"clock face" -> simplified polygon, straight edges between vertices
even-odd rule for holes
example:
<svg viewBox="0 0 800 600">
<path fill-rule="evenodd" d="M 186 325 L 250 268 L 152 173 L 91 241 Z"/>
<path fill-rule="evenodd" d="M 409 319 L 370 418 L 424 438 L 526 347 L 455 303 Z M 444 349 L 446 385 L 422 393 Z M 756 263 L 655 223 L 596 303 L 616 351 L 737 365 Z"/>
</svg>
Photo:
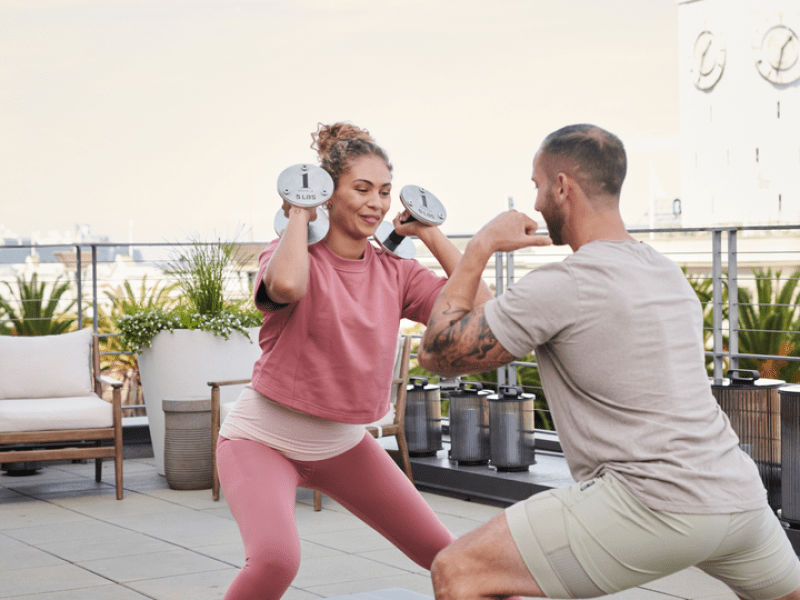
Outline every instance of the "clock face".
<svg viewBox="0 0 800 600">
<path fill-rule="evenodd" d="M 724 69 L 726 57 L 725 44 L 721 37 L 708 30 L 704 30 L 696 38 L 690 59 L 690 70 L 692 81 L 697 88 L 703 90 L 708 90 L 714 87 L 721 77 Z"/>
<path fill-rule="evenodd" d="M 795 31 L 790 27 L 782 22 L 779 15 L 768 20 L 754 35 L 752 46 L 753 59 L 760 74 L 769 81 L 776 84 L 788 84 L 800 78 L 800 39 Z"/>
</svg>

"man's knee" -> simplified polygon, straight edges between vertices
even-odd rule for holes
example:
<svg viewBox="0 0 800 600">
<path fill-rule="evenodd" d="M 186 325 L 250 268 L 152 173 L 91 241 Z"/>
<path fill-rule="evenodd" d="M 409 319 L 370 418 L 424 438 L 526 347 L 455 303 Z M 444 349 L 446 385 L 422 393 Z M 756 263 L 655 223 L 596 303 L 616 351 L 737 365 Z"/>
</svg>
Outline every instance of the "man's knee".
<svg viewBox="0 0 800 600">
<path fill-rule="evenodd" d="M 439 552 L 436 556 L 431 567 L 431 576 L 435 594 L 437 600 L 452 600 L 464 597 L 461 589 L 469 589 L 468 578 L 468 572 L 464 568 L 465 562 L 456 549 L 449 546 Z"/>
</svg>

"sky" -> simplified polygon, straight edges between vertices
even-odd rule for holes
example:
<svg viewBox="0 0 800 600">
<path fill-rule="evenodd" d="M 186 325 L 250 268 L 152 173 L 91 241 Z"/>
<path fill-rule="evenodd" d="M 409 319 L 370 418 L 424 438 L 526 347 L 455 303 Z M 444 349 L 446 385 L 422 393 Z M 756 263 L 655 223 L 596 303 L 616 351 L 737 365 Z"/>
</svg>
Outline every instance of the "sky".
<svg viewBox="0 0 800 600">
<path fill-rule="evenodd" d="M 542 221 L 533 208 L 536 193 L 530 179 L 532 158 L 543 137 L 566 123 L 591 122 L 620 135 L 628 151 L 629 169 L 620 204 L 628 225 L 646 228 L 651 171 L 670 197 L 679 197 L 678 8 L 676 0 L 109 0 L 0 0 L 0 236 L 34 237 L 45 242 L 83 225 L 113 241 L 156 242 L 238 237 L 246 242 L 274 239 L 273 218 L 281 203 L 276 188 L 278 173 L 292 164 L 317 161 L 310 139 L 319 122 L 350 121 L 369 130 L 395 165 L 391 217 L 401 209 L 398 193 L 405 184 L 421 185 L 436 195 L 447 208 L 444 233 L 473 233 L 513 201 L 515 207 Z"/>
</svg>

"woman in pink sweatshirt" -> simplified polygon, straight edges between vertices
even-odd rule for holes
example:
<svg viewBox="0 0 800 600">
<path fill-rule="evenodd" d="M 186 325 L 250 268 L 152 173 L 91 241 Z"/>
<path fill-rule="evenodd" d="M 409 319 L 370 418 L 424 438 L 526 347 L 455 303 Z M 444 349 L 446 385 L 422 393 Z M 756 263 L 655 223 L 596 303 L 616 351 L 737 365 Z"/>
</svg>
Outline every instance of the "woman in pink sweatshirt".
<svg viewBox="0 0 800 600">
<path fill-rule="evenodd" d="M 418 564 L 428 570 L 436 554 L 453 539 L 409 480 L 364 427 L 389 412 L 390 385 L 401 318 L 427 323 L 431 308 L 446 280 L 414 260 L 400 259 L 373 246 L 368 241 L 391 208 L 392 167 L 387 156 L 367 131 L 346 122 L 320 126 L 312 136 L 322 166 L 332 177 L 336 187 L 326 206 L 331 226 L 325 238 L 317 244 L 307 245 L 307 227 L 317 210 L 284 205 L 289 219 L 285 232 L 262 253 L 254 301 L 265 317 L 259 338 L 262 355 L 255 365 L 251 384 L 244 390 L 220 430 L 218 464 L 223 492 L 242 534 L 247 562 L 228 589 L 225 599 L 280 599 L 297 573 L 301 553 L 294 517 L 296 487 L 319 489 L 378 531 Z M 407 220 L 406 210 L 393 219 L 399 235 L 419 237 L 450 276 L 462 255 L 438 228 Z M 483 304 L 492 294 L 484 284 L 473 301 Z"/>
</svg>

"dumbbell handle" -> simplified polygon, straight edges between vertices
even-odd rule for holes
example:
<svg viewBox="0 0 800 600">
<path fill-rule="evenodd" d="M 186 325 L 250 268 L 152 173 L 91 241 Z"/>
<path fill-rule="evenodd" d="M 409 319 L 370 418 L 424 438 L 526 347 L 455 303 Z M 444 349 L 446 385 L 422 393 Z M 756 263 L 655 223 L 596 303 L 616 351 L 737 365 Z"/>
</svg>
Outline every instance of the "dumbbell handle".
<svg viewBox="0 0 800 600">
<path fill-rule="evenodd" d="M 432 194 L 421 187 L 408 185 L 403 188 L 400 193 L 400 201 L 408 211 L 409 215 L 403 223 L 418 221 L 426 225 L 438 226 L 446 219 L 446 212 L 437 198 Z M 398 234 L 390 222 L 383 221 L 376 232 L 375 238 L 378 244 L 388 252 L 401 258 L 414 258 L 416 251 L 414 245 L 406 236 Z"/>
<path fill-rule="evenodd" d="M 399 234 L 393 229 L 387 238 L 383 242 L 384 247 L 390 252 L 394 252 L 397 248 L 403 241 L 407 237 Z M 408 216 L 410 217 L 401 223 L 406 223 L 413 222 L 418 220 L 413 216 Z"/>
</svg>

